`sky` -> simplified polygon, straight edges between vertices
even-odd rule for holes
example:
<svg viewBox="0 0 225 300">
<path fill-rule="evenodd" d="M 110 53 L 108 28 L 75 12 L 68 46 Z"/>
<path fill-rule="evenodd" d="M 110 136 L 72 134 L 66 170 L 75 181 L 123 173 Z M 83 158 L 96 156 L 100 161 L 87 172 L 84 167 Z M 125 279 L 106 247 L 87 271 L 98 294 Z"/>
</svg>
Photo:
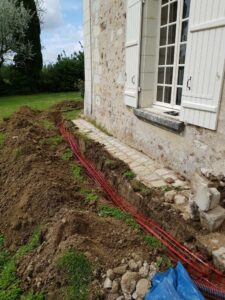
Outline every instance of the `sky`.
<svg viewBox="0 0 225 300">
<path fill-rule="evenodd" d="M 82 0 L 43 0 L 44 11 L 43 18 L 42 32 L 41 36 L 43 51 L 43 55 L 44 63 L 47 64 L 56 61 L 57 55 L 61 53 L 64 49 L 68 56 L 75 51 L 80 50 L 80 46 L 79 41 L 83 41 L 83 33 L 82 26 L 83 20 L 82 9 Z"/>
</svg>

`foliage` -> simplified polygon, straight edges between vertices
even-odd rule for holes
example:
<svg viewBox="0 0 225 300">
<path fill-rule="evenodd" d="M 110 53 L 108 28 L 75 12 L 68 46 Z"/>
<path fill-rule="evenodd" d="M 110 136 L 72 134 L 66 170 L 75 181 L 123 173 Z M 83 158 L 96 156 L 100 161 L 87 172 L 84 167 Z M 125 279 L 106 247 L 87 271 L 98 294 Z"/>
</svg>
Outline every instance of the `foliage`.
<svg viewBox="0 0 225 300">
<path fill-rule="evenodd" d="M 88 121 L 98 129 L 104 133 L 109 136 L 113 136 L 106 130 L 108 129 L 106 129 L 101 125 L 96 122 L 96 120 L 88 118 Z"/>
<path fill-rule="evenodd" d="M 119 220 L 123 221 L 130 227 L 134 229 L 140 229 L 140 227 L 136 222 L 132 216 L 133 215 L 127 214 L 129 213 L 124 212 L 119 209 L 118 208 L 106 205 L 102 205 L 99 210 L 99 215 L 103 217 L 113 217 Z"/>
<path fill-rule="evenodd" d="M 96 202 L 98 199 L 98 195 L 92 192 L 92 191 L 87 190 L 83 189 L 85 190 L 82 189 L 80 192 L 80 194 L 84 196 L 86 201 L 92 203 Z"/>
<path fill-rule="evenodd" d="M 123 175 L 124 178 L 130 180 L 134 179 L 136 176 L 136 175 L 133 171 L 129 170 L 128 170 L 124 172 Z"/>
<path fill-rule="evenodd" d="M 158 249 L 162 249 L 163 247 L 163 246 L 159 240 L 158 240 L 154 237 L 150 235 L 143 235 L 143 240 L 152 248 Z"/>
<path fill-rule="evenodd" d="M 1 132 L 0 133 L 0 150 L 3 145 L 5 140 L 5 134 Z"/>
<path fill-rule="evenodd" d="M 62 144 L 63 138 L 61 136 L 58 135 L 48 138 L 47 143 L 51 145 L 56 146 L 60 144 L 61 142 Z"/>
<path fill-rule="evenodd" d="M 64 151 L 61 156 L 61 159 L 65 161 L 69 161 L 73 156 L 73 154 L 71 150 L 69 149 L 68 149 Z"/>
<path fill-rule="evenodd" d="M 42 73 L 42 87 L 43 91 L 51 92 L 74 91 L 72 90 L 78 91 L 82 89 L 81 83 L 84 79 L 84 53 L 80 51 L 81 52 L 75 53 L 69 57 L 64 53 L 58 56 L 57 62 L 54 64 L 50 64 L 44 67 Z"/>
<path fill-rule="evenodd" d="M 63 112 L 63 115 L 64 119 L 69 120 L 75 120 L 77 117 L 78 119 L 78 117 L 80 113 L 80 109 L 74 109 L 76 110 L 66 111 L 68 112 Z"/>
<path fill-rule="evenodd" d="M 45 293 L 42 293 L 36 294 L 32 292 L 27 295 L 25 296 L 22 296 L 21 300 L 45 300 L 46 298 L 44 294 Z"/>
<path fill-rule="evenodd" d="M 58 267 L 65 272 L 65 274 L 67 277 L 69 285 L 65 291 L 65 295 L 67 300 L 75 300 L 73 299 L 82 300 L 88 300 L 88 289 L 91 279 L 91 273 L 92 273 L 90 264 L 86 258 L 82 253 L 76 251 L 70 250 L 63 255 L 58 261 Z"/>
<path fill-rule="evenodd" d="M 27 91 L 37 91 L 40 79 L 40 74 L 42 69 L 43 61 L 42 57 L 40 36 L 41 32 L 40 23 L 36 5 L 35 0 L 17 0 L 19 4 L 22 3 L 27 11 L 31 12 L 32 16 L 28 27 L 25 31 L 25 43 L 31 45 L 32 49 L 32 57 L 24 60 L 19 53 L 14 58 L 15 65 L 16 69 L 16 74 L 19 78 L 23 77 L 22 87 L 20 83 L 20 88 L 26 87 Z M 14 80 L 14 87 L 16 82 L 18 83 L 18 79 L 17 82 L 15 77 Z"/>
<path fill-rule="evenodd" d="M 48 130 L 55 128 L 54 124 L 52 124 L 54 123 L 46 119 L 44 120 L 42 120 L 41 123 L 44 128 Z"/>
<path fill-rule="evenodd" d="M 25 255 L 33 250 L 39 246 L 41 238 L 41 228 L 40 226 L 35 229 L 30 241 L 26 244 L 20 247 L 16 252 L 14 256 L 14 258 L 18 259 L 19 258 Z"/>
<path fill-rule="evenodd" d="M 24 4 L 18 4 L 16 0 L 1 0 L 0 3 L 0 68 L 6 60 L 12 58 L 15 54 L 19 54 L 21 57 L 21 61 L 27 58 L 32 58 L 31 44 L 25 42 L 25 34 L 28 28 L 32 15 L 30 11 L 25 9 Z"/>
<path fill-rule="evenodd" d="M 71 164 L 70 165 L 70 170 L 73 177 L 78 180 L 81 181 L 83 180 L 82 172 L 82 168 L 78 165 L 74 163 L 73 163 Z"/>
<path fill-rule="evenodd" d="M 164 254 L 162 254 L 162 255 L 158 257 L 157 261 L 157 265 L 160 267 L 161 266 L 165 268 L 166 269 L 170 268 L 172 265 L 173 267 L 173 265 L 169 257 Z"/>
<path fill-rule="evenodd" d="M 21 286 L 20 288 L 21 283 L 17 276 L 16 270 L 16 266 L 18 259 L 22 257 L 36 248 L 40 243 L 41 232 L 41 228 L 39 227 L 35 230 L 31 239 L 27 244 L 22 246 L 18 249 L 14 255 L 10 256 L 4 248 L 4 241 L 2 236 L 0 236 L 0 300 L 15 300 L 20 299 L 23 292 Z M 44 300 L 44 298 L 39 295 L 44 295 L 42 294 L 30 294 L 30 297 L 33 295 L 33 298 L 21 298 L 28 300 L 32 299 L 33 300 Z"/>
</svg>

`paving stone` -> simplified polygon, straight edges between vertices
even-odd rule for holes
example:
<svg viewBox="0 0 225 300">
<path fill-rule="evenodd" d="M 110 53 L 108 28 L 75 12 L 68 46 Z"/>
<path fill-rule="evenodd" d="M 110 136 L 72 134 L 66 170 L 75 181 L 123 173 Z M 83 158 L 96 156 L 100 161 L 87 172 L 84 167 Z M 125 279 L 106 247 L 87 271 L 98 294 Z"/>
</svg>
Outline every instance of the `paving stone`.
<svg viewBox="0 0 225 300">
<path fill-rule="evenodd" d="M 213 232 L 220 228 L 224 222 L 225 220 L 225 209 L 220 206 L 217 206 L 217 207 L 207 212 L 200 211 L 200 218 L 202 226 L 206 228 L 211 232 Z"/>
<path fill-rule="evenodd" d="M 157 180 L 159 181 L 153 181 L 151 182 L 152 186 L 157 187 L 161 187 L 166 186 L 166 185 L 165 181 L 161 180 Z"/>
<path fill-rule="evenodd" d="M 117 139 L 102 132 L 93 125 L 83 119 L 78 119 L 72 122 L 81 129 L 82 132 L 86 131 L 89 137 L 103 144 L 107 150 L 115 157 L 120 159 L 126 162 L 129 166 L 144 183 L 149 187 L 155 186 L 156 187 L 162 187 L 166 185 L 165 178 L 165 176 L 171 176 L 174 180 L 179 182 L 178 179 L 170 169 L 164 168 L 154 160 L 150 158 L 146 155 L 125 144 Z M 187 185 L 187 182 L 183 182 L 181 181 L 183 185 Z"/>
<path fill-rule="evenodd" d="M 177 180 L 176 179 L 175 183 L 172 184 L 172 186 L 176 188 L 185 186 L 186 184 L 186 182 L 185 181 Z"/>
<path fill-rule="evenodd" d="M 145 167 L 142 165 L 132 168 L 134 171 L 135 172 L 140 173 L 141 176 L 141 173 L 145 171 Z"/>
<path fill-rule="evenodd" d="M 146 180 L 151 181 L 156 181 L 160 180 L 160 176 L 154 173 L 150 174 L 152 175 L 146 176 Z"/>
<path fill-rule="evenodd" d="M 164 168 L 163 169 L 159 169 L 155 171 L 159 176 L 162 176 L 170 173 L 171 171 L 171 170 Z"/>
</svg>

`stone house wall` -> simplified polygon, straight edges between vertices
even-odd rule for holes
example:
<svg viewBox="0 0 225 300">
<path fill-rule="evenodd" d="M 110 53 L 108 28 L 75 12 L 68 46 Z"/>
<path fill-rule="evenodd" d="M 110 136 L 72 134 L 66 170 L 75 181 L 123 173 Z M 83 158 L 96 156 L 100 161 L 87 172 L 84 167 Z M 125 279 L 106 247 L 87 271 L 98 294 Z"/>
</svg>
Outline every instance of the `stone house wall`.
<svg viewBox="0 0 225 300">
<path fill-rule="evenodd" d="M 221 172 L 225 174 L 225 83 L 224 85 L 219 117 L 219 122 L 217 131 L 213 131 L 190 125 L 186 125 L 183 133 L 179 135 L 140 120 L 134 115 L 132 108 L 127 107 L 124 103 L 125 65 L 126 9 L 126 0 L 91 0 L 91 14 L 90 19 L 91 33 L 86 32 L 86 37 L 90 39 L 91 51 L 90 47 L 86 49 L 90 51 L 91 59 L 86 60 L 86 69 L 91 71 L 92 103 L 91 110 L 86 110 L 86 114 L 90 117 L 94 119 L 116 137 L 153 158 L 163 163 L 163 164 L 191 177 L 195 171 L 201 168 L 211 168 L 216 174 Z M 90 101 L 90 94 L 87 90 L 85 102 Z M 151 22 L 151 17 L 145 22 Z"/>
</svg>

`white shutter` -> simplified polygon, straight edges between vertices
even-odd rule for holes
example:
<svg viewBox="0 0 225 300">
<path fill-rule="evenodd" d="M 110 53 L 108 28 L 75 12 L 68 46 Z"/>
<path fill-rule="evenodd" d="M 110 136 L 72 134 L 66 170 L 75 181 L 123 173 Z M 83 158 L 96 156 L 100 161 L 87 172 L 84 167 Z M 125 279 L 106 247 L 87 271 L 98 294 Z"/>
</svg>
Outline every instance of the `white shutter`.
<svg viewBox="0 0 225 300">
<path fill-rule="evenodd" d="M 125 104 L 132 107 L 138 107 L 139 83 L 140 56 L 141 41 L 142 15 L 142 10 L 143 0 L 127 0 L 127 21 L 126 44 L 126 72 L 125 95 Z"/>
<path fill-rule="evenodd" d="M 182 99 L 181 120 L 188 123 L 214 130 L 217 128 L 218 113 L 220 108 L 220 102 L 224 77 L 225 51 L 225 0 L 192 0 L 191 5 L 188 42 L 184 80 L 184 85 Z"/>
</svg>

